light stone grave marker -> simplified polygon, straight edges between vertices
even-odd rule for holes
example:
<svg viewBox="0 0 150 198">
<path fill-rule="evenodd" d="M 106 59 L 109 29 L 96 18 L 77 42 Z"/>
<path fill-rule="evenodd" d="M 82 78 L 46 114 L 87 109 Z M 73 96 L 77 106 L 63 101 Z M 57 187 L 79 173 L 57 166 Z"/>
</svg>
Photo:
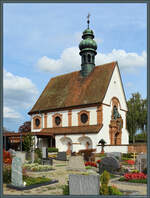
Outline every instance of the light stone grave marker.
<svg viewBox="0 0 150 198">
<path fill-rule="evenodd" d="M 21 158 L 15 157 L 14 157 L 12 161 L 12 166 L 11 181 L 12 185 L 20 187 L 23 186 L 22 171 L 22 162 Z"/>
<path fill-rule="evenodd" d="M 99 195 L 100 186 L 100 182 L 99 175 L 69 175 L 69 194 L 72 195 Z"/>
<path fill-rule="evenodd" d="M 48 149 L 46 147 L 42 147 L 42 158 L 47 159 L 48 157 Z"/>
<path fill-rule="evenodd" d="M 84 159 L 83 161 L 83 156 L 70 156 L 68 164 L 68 170 L 83 171 L 87 170 L 85 168 Z"/>
<path fill-rule="evenodd" d="M 147 158 L 146 154 L 139 154 L 136 159 L 135 164 L 136 168 L 141 172 L 146 168 L 147 168 Z"/>
</svg>

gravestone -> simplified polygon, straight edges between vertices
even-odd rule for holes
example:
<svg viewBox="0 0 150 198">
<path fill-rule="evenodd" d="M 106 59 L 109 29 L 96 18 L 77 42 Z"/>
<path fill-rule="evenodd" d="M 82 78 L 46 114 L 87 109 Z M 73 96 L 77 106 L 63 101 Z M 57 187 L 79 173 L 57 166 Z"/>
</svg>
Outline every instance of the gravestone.
<svg viewBox="0 0 150 198">
<path fill-rule="evenodd" d="M 135 165 L 136 169 L 138 169 L 141 173 L 146 167 L 147 169 L 147 155 L 145 154 L 139 154 L 136 158 Z"/>
<path fill-rule="evenodd" d="M 102 174 L 104 170 L 108 171 L 109 173 L 113 173 L 118 172 L 116 171 L 120 168 L 120 164 L 118 160 L 114 157 L 105 157 L 103 158 L 102 158 L 99 164 L 99 174 Z"/>
<path fill-rule="evenodd" d="M 42 164 L 45 165 L 51 165 L 52 167 L 53 163 L 53 159 L 51 158 L 47 158 L 49 159 L 42 159 Z"/>
<path fill-rule="evenodd" d="M 66 152 L 58 152 L 57 157 L 56 159 L 59 160 L 66 161 L 67 159 Z"/>
<path fill-rule="evenodd" d="M 100 182 L 99 175 L 69 175 L 69 194 L 72 195 L 99 195 L 100 186 Z"/>
<path fill-rule="evenodd" d="M 47 147 L 42 147 L 42 158 L 47 159 L 48 157 L 48 151 Z"/>
<path fill-rule="evenodd" d="M 86 169 L 85 168 L 84 159 L 83 161 L 83 156 L 70 156 L 68 164 L 68 169 L 67 167 L 68 170 L 81 171 L 85 171 Z"/>
<path fill-rule="evenodd" d="M 16 151 L 12 149 L 9 149 L 8 152 L 12 155 L 10 156 L 15 157 L 16 155 Z"/>
<path fill-rule="evenodd" d="M 21 158 L 23 164 L 25 161 L 26 157 L 26 153 L 25 152 L 17 151 L 16 150 L 16 155 L 15 156 L 19 158 Z"/>
<path fill-rule="evenodd" d="M 19 186 L 17 187 L 23 186 L 23 182 L 22 171 L 22 162 L 21 158 L 15 157 L 14 157 L 12 161 L 12 167 L 11 178 L 11 182 L 13 186 Z"/>
<path fill-rule="evenodd" d="M 122 154 L 120 153 L 122 152 L 110 152 L 105 154 L 107 155 L 105 156 L 110 157 L 114 157 L 120 161 L 121 161 Z"/>
</svg>

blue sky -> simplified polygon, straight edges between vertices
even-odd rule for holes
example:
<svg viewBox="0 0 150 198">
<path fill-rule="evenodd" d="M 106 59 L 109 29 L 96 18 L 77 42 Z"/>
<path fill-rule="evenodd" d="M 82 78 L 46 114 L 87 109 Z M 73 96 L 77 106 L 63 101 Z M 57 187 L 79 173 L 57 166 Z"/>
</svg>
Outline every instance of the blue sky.
<svg viewBox="0 0 150 198">
<path fill-rule="evenodd" d="M 118 61 L 127 100 L 129 99 L 132 93 L 139 92 L 145 99 L 147 95 L 147 43 L 147 11 L 146 4 L 103 4 L 99 3 L 83 4 L 66 3 L 58 4 L 51 3 L 47 4 L 16 4 L 4 4 L 4 88 L 4 125 L 7 129 L 17 131 L 20 125 L 31 118 L 27 114 L 32 107 L 47 84 L 51 77 L 61 74 L 71 72 L 76 70 L 80 70 L 80 59 L 78 46 L 81 39 L 82 33 L 87 27 L 86 17 L 89 12 L 91 14 L 90 21 L 90 28 L 94 31 L 95 37 L 98 47 L 96 59 L 96 65 L 98 65 L 116 60 Z"/>
</svg>

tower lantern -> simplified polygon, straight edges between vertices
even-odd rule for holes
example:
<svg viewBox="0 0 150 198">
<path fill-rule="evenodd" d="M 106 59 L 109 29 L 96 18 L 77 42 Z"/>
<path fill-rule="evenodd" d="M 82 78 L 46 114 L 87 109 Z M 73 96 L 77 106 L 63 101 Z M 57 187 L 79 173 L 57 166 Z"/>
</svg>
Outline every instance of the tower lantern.
<svg viewBox="0 0 150 198">
<path fill-rule="evenodd" d="M 94 34 L 93 32 L 89 27 L 90 20 L 89 22 L 90 13 L 89 15 L 88 13 L 87 20 L 88 18 L 87 22 L 88 26 L 86 30 L 84 31 L 82 36 L 83 40 L 81 41 L 79 45 L 80 53 L 79 53 L 81 57 L 81 73 L 83 77 L 89 76 L 88 75 L 93 69 L 95 65 L 95 55 L 97 54 L 96 49 L 97 49 L 97 45 L 94 39 Z"/>
</svg>

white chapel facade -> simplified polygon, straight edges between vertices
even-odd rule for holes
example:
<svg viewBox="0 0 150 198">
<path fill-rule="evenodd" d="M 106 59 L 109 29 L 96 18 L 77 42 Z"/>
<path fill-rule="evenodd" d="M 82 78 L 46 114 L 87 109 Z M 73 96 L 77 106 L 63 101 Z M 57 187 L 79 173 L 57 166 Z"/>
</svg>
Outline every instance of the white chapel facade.
<svg viewBox="0 0 150 198">
<path fill-rule="evenodd" d="M 89 19 L 88 22 L 88 27 L 83 33 L 82 40 L 79 45 L 81 60 L 81 70 L 58 76 L 51 79 L 35 104 L 29 113 L 31 116 L 31 131 L 35 136 L 35 146 L 40 147 L 44 146 L 49 147 L 55 147 L 59 149 L 59 151 L 65 151 L 68 153 L 73 152 L 77 152 L 82 149 L 86 149 L 91 148 L 96 149 L 96 152 L 101 152 L 101 147 L 97 145 L 102 138 L 106 143 L 105 149 L 104 147 L 105 152 L 111 152 L 115 151 L 124 152 L 128 151 L 129 135 L 126 126 L 126 119 L 127 107 L 125 95 L 117 61 L 101 65 L 95 67 L 95 60 L 97 45 L 94 39 L 94 33 L 89 27 Z"/>
</svg>

